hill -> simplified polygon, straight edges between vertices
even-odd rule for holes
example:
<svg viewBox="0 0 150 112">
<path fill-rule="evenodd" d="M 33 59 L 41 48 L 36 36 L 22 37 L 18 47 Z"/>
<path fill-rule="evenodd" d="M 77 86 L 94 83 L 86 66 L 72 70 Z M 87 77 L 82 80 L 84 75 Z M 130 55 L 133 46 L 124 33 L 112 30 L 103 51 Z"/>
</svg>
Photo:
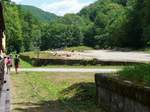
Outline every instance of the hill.
<svg viewBox="0 0 150 112">
<path fill-rule="evenodd" d="M 44 11 L 36 7 L 27 5 L 20 5 L 20 6 L 23 12 L 24 11 L 26 13 L 30 12 L 32 15 L 40 21 L 45 22 L 49 22 L 57 19 L 59 17 L 55 15 L 55 14 Z"/>
</svg>

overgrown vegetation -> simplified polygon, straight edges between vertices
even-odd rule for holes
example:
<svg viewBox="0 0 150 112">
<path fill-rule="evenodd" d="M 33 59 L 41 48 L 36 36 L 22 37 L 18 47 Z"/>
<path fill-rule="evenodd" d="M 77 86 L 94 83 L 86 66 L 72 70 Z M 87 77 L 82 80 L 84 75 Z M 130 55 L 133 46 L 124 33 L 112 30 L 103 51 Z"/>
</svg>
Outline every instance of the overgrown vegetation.
<svg viewBox="0 0 150 112">
<path fill-rule="evenodd" d="M 126 67 L 121 71 L 118 73 L 121 78 L 126 79 L 132 81 L 136 83 L 140 83 L 144 85 L 149 85 L 150 87 L 150 64 L 141 64 L 143 65 L 138 65 L 127 67 Z"/>
<path fill-rule="evenodd" d="M 67 14 L 63 17 L 58 18 L 56 21 L 51 21 L 47 23 L 42 22 L 33 16 L 30 12 L 24 14 L 24 9 L 19 6 L 12 3 L 8 0 L 4 0 L 5 12 L 6 29 L 7 41 L 7 48 L 8 52 L 15 51 L 19 52 L 22 51 L 28 51 L 37 49 L 39 50 L 43 50 L 59 48 L 63 48 L 73 46 L 78 46 L 83 45 L 90 46 L 96 48 L 112 48 L 117 47 L 138 48 L 145 47 L 149 46 L 150 40 L 150 10 L 150 0 L 99 0 L 93 4 L 83 9 L 77 14 Z"/>
<path fill-rule="evenodd" d="M 96 96 L 95 90 L 96 90 L 94 82 L 94 74 L 90 73 L 39 73 L 35 73 L 31 72 L 29 73 L 21 73 L 17 75 L 13 74 L 12 73 L 11 77 L 13 85 L 12 91 L 13 95 L 12 105 L 13 103 L 13 112 L 49 112 L 53 111 L 60 112 L 105 112 L 102 109 L 96 106 L 95 98 Z"/>
<path fill-rule="evenodd" d="M 33 68 L 33 66 L 27 62 L 21 59 L 20 62 L 20 68 Z"/>
</svg>

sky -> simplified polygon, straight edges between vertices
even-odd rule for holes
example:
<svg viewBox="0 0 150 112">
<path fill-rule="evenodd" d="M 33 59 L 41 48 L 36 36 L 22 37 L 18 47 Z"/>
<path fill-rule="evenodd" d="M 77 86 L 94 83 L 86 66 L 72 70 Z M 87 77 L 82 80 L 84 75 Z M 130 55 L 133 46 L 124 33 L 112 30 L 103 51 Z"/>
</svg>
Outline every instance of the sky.
<svg viewBox="0 0 150 112">
<path fill-rule="evenodd" d="M 12 0 L 12 1 L 17 3 L 18 4 L 30 5 L 35 6 L 44 10 L 45 11 L 52 12 L 50 13 L 55 13 L 57 15 L 62 16 L 66 14 L 67 13 L 75 13 L 79 12 L 82 8 L 89 5 L 90 4 L 95 2 L 96 1 L 98 0 Z"/>
</svg>

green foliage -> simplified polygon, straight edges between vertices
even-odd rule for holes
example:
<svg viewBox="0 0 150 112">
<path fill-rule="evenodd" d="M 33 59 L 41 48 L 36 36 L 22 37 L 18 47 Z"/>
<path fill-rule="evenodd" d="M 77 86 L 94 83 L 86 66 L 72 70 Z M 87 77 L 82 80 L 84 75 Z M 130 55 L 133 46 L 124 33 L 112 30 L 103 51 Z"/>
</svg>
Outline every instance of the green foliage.
<svg viewBox="0 0 150 112">
<path fill-rule="evenodd" d="M 7 46 L 7 52 L 9 53 L 15 51 L 17 51 L 17 53 L 24 51 L 28 51 L 33 50 L 39 48 L 40 48 L 41 40 L 41 29 L 42 25 L 30 12 L 26 13 L 25 14 L 23 10 L 22 12 L 22 8 L 13 3 L 7 1 L 7 3 L 5 0 L 4 5 L 4 10 L 5 22 L 6 28 Z"/>
<path fill-rule="evenodd" d="M 69 47 L 80 46 L 84 45 L 99 49 L 100 48 L 110 48 L 121 47 L 134 48 L 149 47 L 150 45 L 150 4 L 149 0 L 99 0 L 92 4 L 84 8 L 77 14 L 67 14 L 63 17 L 57 17 L 56 15 L 50 14 L 39 9 L 31 6 L 18 5 L 6 0 L 2 0 L 4 1 L 5 9 L 6 32 L 7 38 L 7 48 L 8 52 L 16 51 L 18 52 L 22 51 L 26 51 L 37 50 L 35 51 L 44 50 L 62 48 Z"/>
<path fill-rule="evenodd" d="M 86 46 L 87 45 L 92 45 L 93 47 L 100 48 L 106 48 L 114 46 L 112 45 L 118 46 L 115 44 L 119 42 L 116 40 L 121 40 L 116 38 L 120 38 L 115 35 L 119 35 L 114 33 L 117 33 L 124 21 L 126 16 L 125 11 L 125 7 L 120 4 L 110 1 L 112 0 L 101 1 L 99 0 L 94 4 L 90 6 L 89 7 L 82 10 L 81 9 L 80 15 L 84 16 L 85 14 L 84 15 L 85 9 L 88 12 L 89 12 L 89 17 L 94 24 L 90 30 L 88 31 L 87 35 L 91 36 L 90 37 L 86 36 L 85 39 Z M 116 41 L 118 42 L 115 42 Z"/>
<path fill-rule="evenodd" d="M 21 60 L 20 63 L 20 68 L 33 68 L 33 66 L 25 61 L 23 60 Z"/>
<path fill-rule="evenodd" d="M 45 30 L 45 32 L 43 36 L 42 37 L 42 43 L 41 48 L 42 50 L 46 50 L 50 48 L 59 48 L 69 46 L 76 46 L 81 45 L 81 44 L 83 41 L 83 35 L 80 28 L 76 25 L 72 24 L 68 24 L 68 25 L 64 23 L 58 22 L 54 22 L 52 23 L 48 26 L 46 26 L 44 30 Z"/>
<path fill-rule="evenodd" d="M 83 9 L 82 11 L 78 14 L 84 17 L 89 18 L 94 24 L 87 33 L 85 39 L 85 44 L 89 46 L 101 48 L 118 47 L 124 47 L 139 48 L 146 45 L 149 43 L 149 23 L 150 15 L 148 9 L 150 8 L 150 4 L 148 0 L 127 0 L 129 1 L 123 0 L 98 0 L 97 2 Z M 145 15 L 144 18 L 141 16 Z M 145 22 L 148 23 L 148 24 L 145 24 Z"/>
<path fill-rule="evenodd" d="M 6 29 L 7 45 L 8 46 L 7 51 L 10 52 L 14 51 L 14 49 L 18 52 L 20 52 L 22 49 L 23 40 L 22 36 L 21 25 L 21 21 L 19 17 L 19 12 L 17 6 L 14 4 L 10 4 L 9 2 L 5 2 L 5 8 L 4 6 L 5 14 L 4 12 L 5 19 Z M 13 20 L 12 18 L 13 16 Z"/>
<path fill-rule="evenodd" d="M 22 28 L 23 40 L 24 38 L 23 42 L 24 46 L 22 47 L 24 47 L 24 51 L 29 51 L 39 48 L 41 43 L 41 34 L 42 36 L 41 32 L 42 34 L 41 27 L 42 27 L 38 20 L 34 18 L 31 14 L 32 13 L 27 13 L 29 14 L 23 15 L 21 17 L 23 21 L 22 22 Z"/>
<path fill-rule="evenodd" d="M 53 21 L 57 19 L 58 18 L 55 14 L 47 12 L 44 11 L 38 8 L 32 6 L 24 5 L 20 5 L 21 9 L 22 9 L 23 13 L 28 14 L 26 13 L 31 13 L 35 18 L 41 22 L 44 22 L 49 23 L 51 21 Z"/>
<path fill-rule="evenodd" d="M 118 73 L 120 77 L 125 79 L 130 80 L 137 83 L 142 83 L 143 84 L 150 85 L 150 64 L 145 64 L 141 65 L 138 65 L 130 67 L 126 67 L 121 71 Z"/>
</svg>

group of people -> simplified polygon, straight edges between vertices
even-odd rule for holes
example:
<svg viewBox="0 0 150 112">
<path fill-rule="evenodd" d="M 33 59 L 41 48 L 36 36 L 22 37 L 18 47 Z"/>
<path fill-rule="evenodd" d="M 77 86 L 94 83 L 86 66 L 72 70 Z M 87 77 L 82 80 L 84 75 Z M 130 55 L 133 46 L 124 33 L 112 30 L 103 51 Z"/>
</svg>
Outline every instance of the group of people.
<svg viewBox="0 0 150 112">
<path fill-rule="evenodd" d="M 11 55 L 4 57 L 5 61 L 4 59 L 6 70 L 7 75 L 10 71 L 11 67 L 13 67 L 14 64 L 14 67 L 17 74 L 18 72 L 19 64 L 20 60 L 19 59 L 19 55 L 15 55 L 15 58 L 13 59 L 12 55 Z"/>
</svg>

